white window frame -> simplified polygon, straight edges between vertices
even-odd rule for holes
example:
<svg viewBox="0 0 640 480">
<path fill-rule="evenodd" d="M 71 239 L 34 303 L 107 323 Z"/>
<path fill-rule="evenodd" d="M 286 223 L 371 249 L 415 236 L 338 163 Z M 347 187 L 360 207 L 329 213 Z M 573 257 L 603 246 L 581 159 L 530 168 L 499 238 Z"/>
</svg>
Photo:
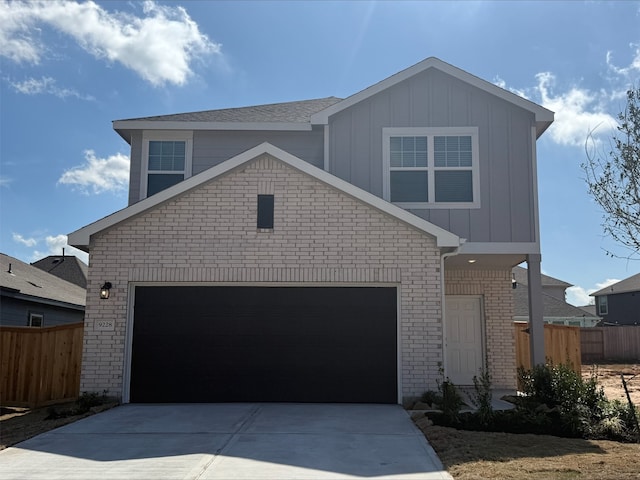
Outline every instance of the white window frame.
<svg viewBox="0 0 640 480">
<path fill-rule="evenodd" d="M 44 326 L 44 314 L 42 313 L 29 312 L 28 322 L 28 326 L 30 327 L 39 328 Z M 34 327 L 33 323 L 34 319 L 39 319 L 40 323 L 40 325 Z"/>
<path fill-rule="evenodd" d="M 598 302 L 598 315 L 608 315 L 608 300 L 607 295 L 603 295 L 596 298 L 598 298 L 597 304 Z"/>
<path fill-rule="evenodd" d="M 149 141 L 185 141 L 185 167 L 184 171 L 175 171 L 153 170 L 151 174 L 176 174 L 183 173 L 185 179 L 189 178 L 192 174 L 192 161 L 193 131 L 144 131 L 142 141 L 141 164 L 140 195 L 140 199 L 148 198 L 147 192 L 149 169 Z"/>
<path fill-rule="evenodd" d="M 390 157 L 390 138 L 397 136 L 427 136 L 427 168 L 416 168 L 416 170 L 426 170 L 428 174 L 428 193 L 429 197 L 427 202 L 393 202 L 397 206 L 408 209 L 459 209 L 480 208 L 479 150 L 478 127 L 384 127 L 383 132 L 383 198 L 391 202 L 390 174 L 391 170 Z M 472 144 L 472 166 L 463 168 L 472 172 L 472 188 L 473 202 L 435 202 L 435 171 L 460 171 L 461 167 L 435 167 L 434 156 L 434 140 L 435 136 L 470 136 Z"/>
</svg>

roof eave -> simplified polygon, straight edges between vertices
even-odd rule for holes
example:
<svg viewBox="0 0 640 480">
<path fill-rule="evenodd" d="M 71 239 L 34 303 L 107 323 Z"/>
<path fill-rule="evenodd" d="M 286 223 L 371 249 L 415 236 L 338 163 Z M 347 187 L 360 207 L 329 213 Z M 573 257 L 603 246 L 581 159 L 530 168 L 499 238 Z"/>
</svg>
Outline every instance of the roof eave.
<svg viewBox="0 0 640 480">
<path fill-rule="evenodd" d="M 3 289 L 0 295 L 26 301 L 71 309 L 82 311 L 86 310 L 86 305 L 69 302 L 63 300 L 59 300 L 51 298 L 43 297 L 22 293 L 20 291 L 14 292 L 9 292 Z"/>
<path fill-rule="evenodd" d="M 122 136 L 127 140 L 125 136 L 128 131 L 137 130 L 205 130 L 248 131 L 252 130 L 257 131 L 311 131 L 312 125 L 308 122 L 213 122 L 150 120 L 117 120 L 113 122 L 113 128 Z"/>
</svg>

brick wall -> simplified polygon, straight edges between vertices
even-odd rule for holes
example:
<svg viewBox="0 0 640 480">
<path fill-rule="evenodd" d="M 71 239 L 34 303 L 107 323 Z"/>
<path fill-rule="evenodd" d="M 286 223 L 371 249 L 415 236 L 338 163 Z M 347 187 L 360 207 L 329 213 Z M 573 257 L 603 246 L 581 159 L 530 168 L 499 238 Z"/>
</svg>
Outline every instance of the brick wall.
<svg viewBox="0 0 640 480">
<path fill-rule="evenodd" d="M 511 268 L 499 270 L 461 270 L 451 269 L 445 271 L 445 295 L 479 295 L 483 297 L 484 315 L 486 330 L 486 355 L 494 388 L 516 389 L 516 368 L 515 345 L 513 321 L 513 298 L 511 290 Z"/>
<path fill-rule="evenodd" d="M 125 358 L 125 340 L 130 284 L 137 282 L 195 282 L 256 284 L 274 282 L 301 284 L 375 284 L 398 285 L 400 294 L 401 381 L 403 397 L 417 396 L 427 389 L 434 389 L 442 356 L 440 257 L 433 238 L 284 164 L 265 155 L 170 201 L 92 237 L 81 391 L 109 391 L 110 395 L 122 396 Z M 256 195 L 260 193 L 275 194 L 275 222 L 273 230 L 256 230 Z M 105 280 L 113 283 L 110 300 L 99 300 L 99 288 Z M 98 320 L 114 320 L 114 331 L 97 330 Z M 501 324 L 501 317 L 492 315 L 490 325 Z M 492 356 L 500 341 L 492 339 Z"/>
</svg>

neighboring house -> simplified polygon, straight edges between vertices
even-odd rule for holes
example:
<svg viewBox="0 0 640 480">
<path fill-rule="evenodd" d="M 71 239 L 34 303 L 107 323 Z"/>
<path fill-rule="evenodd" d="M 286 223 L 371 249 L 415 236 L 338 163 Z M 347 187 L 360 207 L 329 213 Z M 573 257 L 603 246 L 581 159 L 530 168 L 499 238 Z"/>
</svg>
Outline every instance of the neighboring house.
<svg viewBox="0 0 640 480">
<path fill-rule="evenodd" d="M 565 299 L 565 290 L 573 285 L 552 277 L 541 274 L 543 317 L 545 323 L 561 325 L 588 327 L 593 327 L 601 320 L 598 316 L 591 314 L 580 308 L 567 303 Z M 514 315 L 514 321 L 529 321 L 529 303 L 527 270 L 519 266 L 513 268 L 513 278 L 517 287 L 513 289 Z"/>
<path fill-rule="evenodd" d="M 578 307 L 592 316 L 597 316 L 596 308 L 595 304 L 592 304 L 588 305 Z"/>
<path fill-rule="evenodd" d="M 525 261 L 532 272 L 540 271 L 539 221 L 537 215 L 536 140 L 553 122 L 553 112 L 435 58 L 429 58 L 346 99 L 324 99 L 114 121 L 114 128 L 131 146 L 129 207 L 69 234 L 69 243 L 90 253 L 82 391 L 107 391 L 127 402 L 282 401 L 400 403 L 435 388 L 442 373 L 459 385 L 470 385 L 483 367 L 489 368 L 495 388 L 516 389 L 516 375 L 511 268 Z M 534 302 L 531 326 L 535 360 L 544 362 L 541 287 L 535 276 L 529 288 Z M 101 299 L 100 288 L 111 285 L 109 299 Z"/>
<path fill-rule="evenodd" d="M 52 255 L 32 263 L 31 265 L 67 281 L 75 284 L 84 289 L 86 289 L 87 282 L 88 266 L 75 256 L 64 255 L 64 248 L 61 256 L 56 255 Z"/>
<path fill-rule="evenodd" d="M 595 299 L 595 304 L 598 315 L 602 317 L 603 325 L 640 325 L 640 273 L 612 285 L 606 287 L 591 294 Z"/>
<path fill-rule="evenodd" d="M 566 289 L 574 285 L 571 284 L 547 275 L 543 274 L 540 275 L 541 281 L 542 293 L 555 298 L 564 302 L 566 299 Z M 516 283 L 516 285 L 528 285 L 528 273 L 527 269 L 520 266 L 515 266 L 512 271 L 512 276 Z"/>
<path fill-rule="evenodd" d="M 4 254 L 0 254 L 1 263 L 0 280 L 0 324 L 4 326 L 23 326 L 40 327 L 82 322 L 84 318 L 86 297 L 86 290 L 17 259 Z"/>
</svg>

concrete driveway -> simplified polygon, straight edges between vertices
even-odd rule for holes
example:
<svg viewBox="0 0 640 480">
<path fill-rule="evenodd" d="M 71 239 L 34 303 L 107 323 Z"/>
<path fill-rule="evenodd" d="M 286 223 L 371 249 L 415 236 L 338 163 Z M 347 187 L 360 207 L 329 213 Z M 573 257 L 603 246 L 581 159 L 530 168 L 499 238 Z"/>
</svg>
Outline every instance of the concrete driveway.
<svg viewBox="0 0 640 480">
<path fill-rule="evenodd" d="M 297 479 L 326 479 L 371 478 L 425 480 L 450 478 L 430 446 L 402 408 L 395 405 L 309 404 L 169 404 L 147 405 L 136 404 L 121 406 L 43 434 L 0 452 L 0 477 L 4 480 L 145 479 L 165 480 L 172 479 L 212 480 L 217 479 Z"/>
</svg>

